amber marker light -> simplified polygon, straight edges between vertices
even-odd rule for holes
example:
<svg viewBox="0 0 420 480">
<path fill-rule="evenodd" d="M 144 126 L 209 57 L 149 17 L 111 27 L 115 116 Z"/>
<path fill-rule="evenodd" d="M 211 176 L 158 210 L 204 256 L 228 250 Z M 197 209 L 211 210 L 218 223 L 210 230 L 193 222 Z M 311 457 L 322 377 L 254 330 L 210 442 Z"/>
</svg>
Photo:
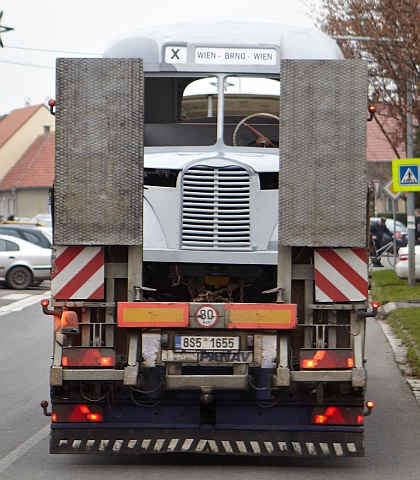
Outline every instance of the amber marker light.
<svg viewBox="0 0 420 480">
<path fill-rule="evenodd" d="M 53 408 L 51 419 L 53 423 L 68 423 L 99 422 L 103 422 L 104 417 L 102 407 L 98 405 L 93 405 L 79 404 L 75 405 L 61 404 L 55 404 Z"/>
<path fill-rule="evenodd" d="M 346 369 L 354 367 L 354 363 L 353 354 L 351 349 L 323 349 L 319 350 L 313 349 L 301 349 L 300 354 L 300 365 L 301 369 L 316 369 L 320 370 L 337 369 Z"/>
<path fill-rule="evenodd" d="M 361 408 L 352 406 L 325 406 L 323 407 L 315 407 L 312 412 L 311 417 L 311 423 L 319 425 L 348 425 L 359 426 L 364 424 L 364 416 Z"/>
</svg>

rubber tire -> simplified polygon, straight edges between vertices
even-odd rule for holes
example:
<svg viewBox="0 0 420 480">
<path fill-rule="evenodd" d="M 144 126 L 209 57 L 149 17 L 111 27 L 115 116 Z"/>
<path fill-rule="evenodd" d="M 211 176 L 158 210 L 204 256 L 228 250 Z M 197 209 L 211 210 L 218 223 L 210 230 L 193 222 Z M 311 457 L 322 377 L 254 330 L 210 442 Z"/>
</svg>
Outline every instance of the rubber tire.
<svg viewBox="0 0 420 480">
<path fill-rule="evenodd" d="M 21 266 L 16 266 L 9 271 L 7 275 L 7 284 L 13 289 L 19 290 L 23 290 L 29 287 L 32 282 L 32 275 L 29 269 L 25 267 Z"/>
</svg>

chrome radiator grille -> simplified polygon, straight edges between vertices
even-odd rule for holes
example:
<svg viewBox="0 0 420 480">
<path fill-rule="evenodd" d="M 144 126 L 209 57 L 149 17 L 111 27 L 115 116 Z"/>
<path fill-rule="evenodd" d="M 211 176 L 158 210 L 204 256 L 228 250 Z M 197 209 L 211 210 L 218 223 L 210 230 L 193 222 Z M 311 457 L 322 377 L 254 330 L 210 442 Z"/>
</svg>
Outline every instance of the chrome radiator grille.
<svg viewBox="0 0 420 480">
<path fill-rule="evenodd" d="M 246 170 L 238 166 L 215 167 L 203 165 L 195 165 L 186 171 L 183 177 L 182 188 L 182 248 L 187 249 L 197 248 L 201 249 L 246 250 L 250 248 L 250 176 Z"/>
</svg>

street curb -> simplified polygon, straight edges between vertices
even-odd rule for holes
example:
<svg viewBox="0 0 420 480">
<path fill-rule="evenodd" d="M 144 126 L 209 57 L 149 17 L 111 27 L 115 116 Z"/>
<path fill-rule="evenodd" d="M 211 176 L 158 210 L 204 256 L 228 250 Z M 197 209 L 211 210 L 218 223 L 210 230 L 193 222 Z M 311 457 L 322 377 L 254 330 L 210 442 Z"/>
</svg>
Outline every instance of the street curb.
<svg viewBox="0 0 420 480">
<path fill-rule="evenodd" d="M 401 340 L 396 336 L 394 331 L 390 325 L 383 319 L 377 319 L 377 321 L 381 327 L 393 351 L 396 362 L 402 374 L 402 375 L 410 386 L 418 404 L 420 405 L 420 379 L 407 376 L 407 371 L 411 370 L 407 362 L 407 357 L 408 347 L 404 346 Z M 407 308 L 405 307 L 388 304 L 383 307 L 382 308 L 385 314 L 388 313 L 396 308 Z M 410 306 L 414 306 L 412 303 Z"/>
</svg>

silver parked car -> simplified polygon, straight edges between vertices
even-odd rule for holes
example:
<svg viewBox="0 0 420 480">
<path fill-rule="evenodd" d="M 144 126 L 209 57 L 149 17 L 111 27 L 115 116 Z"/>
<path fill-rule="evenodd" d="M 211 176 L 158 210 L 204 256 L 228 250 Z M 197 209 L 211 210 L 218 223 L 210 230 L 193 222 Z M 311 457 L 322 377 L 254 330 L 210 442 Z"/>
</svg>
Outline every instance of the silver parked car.
<svg viewBox="0 0 420 480">
<path fill-rule="evenodd" d="M 398 258 L 397 262 L 395 266 L 395 273 L 398 277 L 403 278 L 408 278 L 408 263 L 409 265 L 408 256 L 408 247 L 401 247 L 398 253 Z M 415 279 L 420 281 L 420 245 L 415 245 Z"/>
<path fill-rule="evenodd" d="M 14 222 L 15 223 L 0 223 L 0 235 L 12 236 L 17 238 L 21 238 L 29 242 L 44 248 L 51 248 L 52 244 L 52 237 L 48 230 L 48 229 L 34 225 Z"/>
<path fill-rule="evenodd" d="M 20 290 L 24 289 L 33 284 L 38 285 L 44 280 L 50 279 L 51 271 L 51 259 L 52 253 L 51 249 L 43 248 L 19 238 L 5 235 L 0 235 L 0 282 L 5 282 L 11 288 Z"/>
</svg>

